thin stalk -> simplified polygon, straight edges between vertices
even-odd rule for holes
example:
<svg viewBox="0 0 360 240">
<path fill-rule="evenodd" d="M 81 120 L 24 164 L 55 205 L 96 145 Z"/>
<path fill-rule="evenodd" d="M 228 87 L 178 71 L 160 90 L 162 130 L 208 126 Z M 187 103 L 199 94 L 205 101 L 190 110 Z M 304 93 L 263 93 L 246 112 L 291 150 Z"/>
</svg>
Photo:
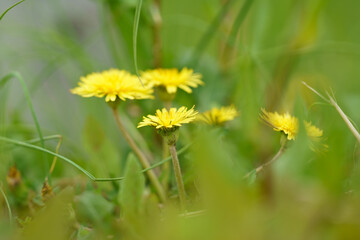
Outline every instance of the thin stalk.
<svg viewBox="0 0 360 240">
<path fill-rule="evenodd" d="M 359 133 L 351 122 L 347 116 L 342 110 L 336 102 L 332 97 L 328 95 L 331 105 L 335 106 L 334 107 L 337 111 L 348 127 L 359 143 L 360 143 L 360 135 Z"/>
<path fill-rule="evenodd" d="M 26 0 L 21 0 L 23 1 L 20 1 L 16 3 L 7 9 L 2 13 L 0 17 L 0 22 L 1 20 L 6 14 L 6 13 L 16 6 L 20 4 Z"/>
<path fill-rule="evenodd" d="M 143 0 L 138 0 L 138 3 L 135 10 L 135 14 L 133 28 L 133 57 L 135 70 L 139 80 L 142 85 L 143 85 L 143 83 L 140 77 L 138 66 L 137 57 L 137 41 L 139 24 L 141 11 L 142 5 Z"/>
<path fill-rule="evenodd" d="M 162 177 L 162 183 L 165 189 L 168 189 L 169 182 L 171 170 L 170 162 L 165 162 L 162 168 L 163 179 Z M 162 155 L 163 159 L 167 158 L 169 155 L 169 150 L 167 142 L 165 138 L 163 138 L 162 141 Z M 169 111 L 172 105 L 172 102 L 170 101 L 164 101 L 163 103 L 166 109 Z"/>
<path fill-rule="evenodd" d="M 247 179 L 255 170 L 256 175 L 257 174 L 263 170 L 266 167 L 270 165 L 275 162 L 275 161 L 281 157 L 284 152 L 286 148 L 286 141 L 284 141 L 281 145 L 280 149 L 279 150 L 273 158 L 267 162 L 256 168 L 256 169 L 249 172 L 243 177 L 243 179 Z"/>
<path fill-rule="evenodd" d="M 50 168 L 49 175 L 51 175 L 54 170 L 57 160 L 57 156 L 54 156 L 53 161 Z M 56 152 L 58 155 L 60 147 L 62 143 L 63 138 L 62 138 L 61 134 L 56 148 L 55 154 Z"/>
<path fill-rule="evenodd" d="M 0 191 L 2 195 L 3 196 L 7 206 L 9 214 L 9 218 L 10 224 L 12 223 L 13 217 L 11 208 L 9 202 L 5 193 L 3 190 L 3 186 L 1 182 L 0 187 Z"/>
<path fill-rule="evenodd" d="M 27 86 L 21 74 L 17 72 L 13 72 L 0 79 L 0 87 L 7 83 L 10 79 L 15 78 L 20 82 L 22 89 L 24 94 L 34 122 L 40 139 L 40 143 L 42 148 L 45 148 L 45 146 L 42 132 L 40 126 L 40 125 L 35 112 Z M 49 166 L 48 161 L 45 161 L 46 174 L 49 178 L 50 180 L 50 176 L 48 176 L 48 172 Z M 45 156 L 43 156 L 45 160 L 46 160 Z"/>
<path fill-rule="evenodd" d="M 117 125 L 119 129 L 130 146 L 138 158 L 144 169 L 149 168 L 150 164 L 144 153 L 142 152 L 133 139 L 129 134 L 123 124 L 119 116 L 117 109 L 114 107 L 112 110 Z M 166 202 L 166 197 L 165 192 L 162 186 L 154 172 L 155 171 L 149 170 L 147 173 L 149 179 L 153 185 L 157 192 L 159 197 L 162 202 Z"/>
<path fill-rule="evenodd" d="M 180 217 L 189 218 L 201 216 L 205 214 L 207 210 L 200 210 L 196 211 L 183 213 L 179 215 Z"/>
<path fill-rule="evenodd" d="M 307 82 L 302 82 L 305 86 L 317 95 L 326 102 L 333 106 L 339 114 L 344 121 L 345 123 L 348 127 L 359 143 L 360 143 L 360 135 L 356 128 L 355 127 L 351 122 L 349 118 L 343 111 L 334 99 L 333 96 L 332 98 L 328 92 L 327 95 L 328 99 L 313 88 L 306 83 Z"/>
<path fill-rule="evenodd" d="M 169 150 L 171 154 L 172 158 L 173 168 L 174 166 L 174 172 L 178 189 L 179 196 L 180 200 L 181 209 L 184 210 L 186 210 L 186 195 L 183 181 L 182 177 L 181 170 L 179 162 L 175 144 L 173 145 L 169 145 Z"/>
<path fill-rule="evenodd" d="M 165 190 L 169 189 L 168 188 L 170 176 L 170 164 L 171 163 L 167 162 L 163 164 L 162 169 L 162 184 Z M 162 142 L 162 151 L 163 149 L 162 155 L 163 159 L 167 158 L 169 155 L 169 150 L 168 145 L 165 139 L 163 137 Z M 171 159 L 171 156 L 170 157 Z"/>
</svg>

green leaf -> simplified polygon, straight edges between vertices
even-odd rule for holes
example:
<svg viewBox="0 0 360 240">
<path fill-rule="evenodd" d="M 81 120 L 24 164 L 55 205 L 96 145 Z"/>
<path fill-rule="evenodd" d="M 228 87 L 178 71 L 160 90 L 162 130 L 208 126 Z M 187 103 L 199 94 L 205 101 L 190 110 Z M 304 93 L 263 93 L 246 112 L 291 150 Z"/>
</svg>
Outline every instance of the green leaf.
<svg viewBox="0 0 360 240">
<path fill-rule="evenodd" d="M 90 220 L 92 224 L 93 223 L 98 223 L 98 224 L 102 222 L 106 219 L 110 219 L 112 215 L 113 209 L 114 211 L 114 206 L 111 202 L 107 201 L 104 197 L 97 193 L 92 191 L 86 191 L 82 195 L 78 197 L 76 204 L 76 208 L 78 215 L 79 221 L 86 221 Z"/>
<path fill-rule="evenodd" d="M 89 171 L 93 172 L 94 175 L 112 176 L 119 175 L 120 171 L 120 157 L 117 148 L 114 144 L 106 135 L 101 125 L 95 118 L 90 117 L 86 119 L 86 120 L 83 132 L 83 141 L 89 156 Z"/>
<path fill-rule="evenodd" d="M 122 183 L 120 192 L 118 197 L 121 208 L 122 216 L 126 222 L 132 225 L 136 224 L 138 221 L 138 216 L 142 213 L 143 209 L 143 194 L 145 186 L 145 179 L 142 173 L 140 173 L 141 167 L 138 161 L 131 152 L 128 157 L 127 162 L 125 173 L 125 179 Z"/>
</svg>

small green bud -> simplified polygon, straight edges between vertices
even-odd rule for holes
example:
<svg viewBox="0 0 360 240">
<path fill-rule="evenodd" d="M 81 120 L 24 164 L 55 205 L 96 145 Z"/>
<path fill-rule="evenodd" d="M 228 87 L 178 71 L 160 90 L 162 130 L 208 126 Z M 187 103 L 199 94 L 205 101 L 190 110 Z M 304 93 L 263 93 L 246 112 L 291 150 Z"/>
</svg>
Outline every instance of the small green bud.
<svg viewBox="0 0 360 240">
<path fill-rule="evenodd" d="M 158 132 L 161 135 L 165 138 L 167 144 L 173 146 L 171 145 L 175 145 L 178 139 L 179 135 L 179 127 L 172 127 L 174 128 L 166 129 L 159 129 Z"/>
</svg>

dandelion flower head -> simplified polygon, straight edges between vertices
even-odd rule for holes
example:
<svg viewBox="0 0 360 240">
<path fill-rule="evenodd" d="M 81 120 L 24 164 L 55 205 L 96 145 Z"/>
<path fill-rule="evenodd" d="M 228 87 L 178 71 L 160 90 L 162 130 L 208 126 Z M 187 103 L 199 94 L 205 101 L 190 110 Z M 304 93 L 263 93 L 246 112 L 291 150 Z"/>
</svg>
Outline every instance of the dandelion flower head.
<svg viewBox="0 0 360 240">
<path fill-rule="evenodd" d="M 84 77 L 81 77 L 77 87 L 71 90 L 72 93 L 79 95 L 83 97 L 105 97 L 105 102 L 114 102 L 117 98 L 124 101 L 127 99 L 148 99 L 153 98 L 152 94 L 153 92 L 152 88 L 148 85 L 143 86 L 137 77 L 131 74 L 124 70 L 112 69 L 106 71 L 100 72 L 92 73 Z"/>
<path fill-rule="evenodd" d="M 178 109 L 174 108 L 170 108 L 169 112 L 165 107 L 161 110 L 158 109 L 155 114 L 156 115 L 148 115 L 147 117 L 143 117 L 143 120 L 138 124 L 138 128 L 146 126 L 152 126 L 156 128 L 156 129 L 165 130 L 172 130 L 176 129 L 184 124 L 192 122 L 195 119 L 198 112 L 194 110 L 194 106 L 189 110 L 185 107 L 181 107 Z"/>
<path fill-rule="evenodd" d="M 220 125 L 224 124 L 224 123 L 232 120 L 239 115 L 234 105 L 218 108 L 213 108 L 210 110 L 198 115 L 197 120 L 198 120 L 205 123 L 209 125 Z"/>
<path fill-rule="evenodd" d="M 202 75 L 198 73 L 196 73 L 191 69 L 184 68 L 180 71 L 174 68 L 172 69 L 160 69 L 148 70 L 142 73 L 142 79 L 147 83 L 155 87 L 164 87 L 168 94 L 176 94 L 178 87 L 188 93 L 192 92 L 191 88 L 195 88 L 199 85 L 205 84 L 201 81 Z"/>
<path fill-rule="evenodd" d="M 305 128 L 308 136 L 312 139 L 317 139 L 323 136 L 323 131 L 310 123 L 311 122 L 304 121 Z"/>
<path fill-rule="evenodd" d="M 289 140 L 294 140 L 298 132 L 298 127 L 299 125 L 298 120 L 296 117 L 292 116 L 288 113 L 280 114 L 276 112 L 268 112 L 264 109 L 262 109 L 262 111 L 261 118 L 276 131 L 284 132 L 287 136 L 288 141 Z"/>
</svg>

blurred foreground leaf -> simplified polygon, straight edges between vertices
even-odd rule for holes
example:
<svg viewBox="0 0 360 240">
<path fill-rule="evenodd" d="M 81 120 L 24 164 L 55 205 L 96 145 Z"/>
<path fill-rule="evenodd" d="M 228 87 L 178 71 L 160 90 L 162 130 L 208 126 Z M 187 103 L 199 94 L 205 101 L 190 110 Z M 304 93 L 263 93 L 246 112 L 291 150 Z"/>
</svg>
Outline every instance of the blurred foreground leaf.
<svg viewBox="0 0 360 240">
<path fill-rule="evenodd" d="M 126 169 L 125 174 L 125 179 L 122 183 L 121 187 L 121 191 L 119 193 L 119 200 L 121 208 L 121 215 L 125 222 L 135 228 L 139 225 L 139 218 L 143 210 L 143 198 L 142 198 L 145 186 L 145 179 L 142 173 L 140 173 L 141 167 L 138 161 L 133 154 L 129 154 L 127 161 Z"/>
</svg>

